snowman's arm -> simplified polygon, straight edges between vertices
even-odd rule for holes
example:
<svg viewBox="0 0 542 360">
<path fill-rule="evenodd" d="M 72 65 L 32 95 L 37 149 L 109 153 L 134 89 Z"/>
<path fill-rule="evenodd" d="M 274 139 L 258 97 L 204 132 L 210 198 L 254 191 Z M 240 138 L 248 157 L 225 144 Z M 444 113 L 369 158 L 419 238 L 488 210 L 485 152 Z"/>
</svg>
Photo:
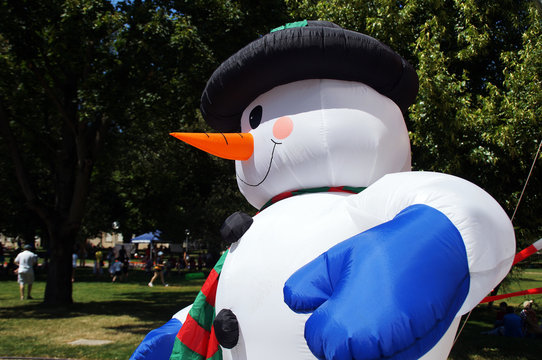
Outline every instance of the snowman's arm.
<svg viewBox="0 0 542 360">
<path fill-rule="evenodd" d="M 186 318 L 192 306 L 191 304 L 178 312 L 165 324 L 160 327 L 155 329 L 148 333 L 136 349 L 130 358 L 130 360 L 158 359 L 169 359 L 174 344 L 175 338 L 186 319 Z"/>
<path fill-rule="evenodd" d="M 513 227 L 508 217 L 502 208 L 492 197 L 479 187 L 461 178 L 440 173 L 426 172 L 406 172 L 386 175 L 357 196 L 349 197 L 353 218 L 364 209 L 370 209 L 371 215 L 378 217 L 383 221 L 389 221 L 404 209 L 415 204 L 427 205 L 441 212 L 452 222 L 459 232 L 464 243 L 466 251 L 470 277 L 470 286 L 468 295 L 458 314 L 464 314 L 477 305 L 507 274 L 511 266 L 515 252 L 515 239 Z"/>
<path fill-rule="evenodd" d="M 416 204 L 405 208 L 391 220 L 383 223 L 338 244 L 294 273 L 287 281 L 284 288 L 284 298 L 287 305 L 298 313 L 313 312 L 305 324 L 305 338 L 310 349 L 318 359 L 350 360 L 388 359 L 414 359 L 426 354 L 444 335 L 467 296 L 469 288 L 469 274 L 464 244 L 458 231 L 444 214 L 428 205 Z"/>
<path fill-rule="evenodd" d="M 376 217 L 378 225 L 338 244 L 294 273 L 287 281 L 284 288 L 284 300 L 291 309 L 299 313 L 312 313 L 305 325 L 305 338 L 313 354 L 321 359 L 335 359 L 418 358 L 432 349 L 447 331 L 456 316 L 471 309 L 505 276 L 511 265 L 515 250 L 513 229 L 507 216 L 494 199 L 478 187 L 464 180 L 448 175 L 432 173 L 399 173 L 385 176 L 360 194 L 348 198 L 350 214 L 354 223 L 363 224 L 363 218 Z"/>
</svg>

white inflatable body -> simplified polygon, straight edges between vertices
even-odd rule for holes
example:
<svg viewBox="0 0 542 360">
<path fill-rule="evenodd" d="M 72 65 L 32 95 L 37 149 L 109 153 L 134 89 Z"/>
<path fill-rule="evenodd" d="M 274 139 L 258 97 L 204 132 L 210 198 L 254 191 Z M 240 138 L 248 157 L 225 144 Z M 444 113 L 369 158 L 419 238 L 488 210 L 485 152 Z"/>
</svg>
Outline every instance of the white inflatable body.
<svg viewBox="0 0 542 360">
<path fill-rule="evenodd" d="M 252 218 L 237 213 L 225 223 L 223 237 L 232 244 L 220 271 L 215 299 L 209 285 L 209 307 L 196 302 L 187 319 L 188 308 L 181 310 L 163 331 L 151 332 L 132 358 L 143 359 L 154 349 L 174 346 L 171 358 L 178 359 L 196 353 L 203 359 L 217 356 L 217 341 L 226 360 L 372 359 L 445 359 L 450 352 L 461 316 L 478 304 L 509 272 L 515 252 L 514 232 L 508 217 L 494 199 L 476 185 L 450 175 L 426 172 L 410 172 L 411 162 L 409 136 L 402 114 L 414 101 L 418 88 L 418 77 L 407 61 L 377 40 L 324 21 L 303 21 L 282 26 L 238 51 L 218 67 L 209 80 L 202 95 L 201 110 L 205 121 L 217 131 L 242 133 L 220 134 L 172 134 L 177 138 L 217 156 L 236 160 L 237 183 L 243 195 L 260 213 Z M 214 303 L 216 317 L 211 317 Z"/>
<path fill-rule="evenodd" d="M 247 161 L 235 161 L 239 189 L 254 207 L 260 208 L 272 198 L 283 193 L 318 188 L 326 190 L 282 198 L 254 216 L 252 225 L 239 240 L 232 244 L 221 271 L 216 294 L 215 314 L 227 309 L 237 320 L 238 340 L 233 347 L 221 349 L 225 360 L 310 359 L 369 359 L 380 358 L 409 359 L 415 357 L 426 359 L 446 359 L 451 349 L 461 316 L 477 305 L 509 272 L 515 252 L 514 232 L 507 215 L 494 199 L 474 184 L 453 176 L 429 172 L 410 172 L 410 148 L 408 134 L 401 112 L 394 102 L 362 83 L 327 79 L 310 79 L 278 86 L 256 98 L 244 111 L 241 120 L 241 130 L 253 136 L 253 154 Z M 319 287 L 326 301 L 309 308 L 298 297 Z M 422 222 L 402 214 L 414 208 L 423 211 Z M 356 194 L 338 191 L 342 186 L 366 189 Z M 182 323 L 186 317 L 188 307 L 173 316 Z M 359 266 L 358 258 L 383 259 Z M 336 257 L 344 249 L 357 257 Z M 374 293 L 362 294 L 368 283 Z M 310 321 L 324 312 L 324 320 Z M 408 228 L 394 227 L 397 223 L 407 224 Z M 432 225 L 433 218 L 445 225 Z M 357 321 L 368 325 L 360 330 Z M 301 284 L 300 295 L 294 291 Z M 314 268 L 320 272 L 312 278 Z M 326 266 L 318 267 L 324 258 Z M 372 319 L 372 312 L 381 314 Z"/>
<path fill-rule="evenodd" d="M 217 293 L 217 312 L 223 309 L 231 309 L 238 318 L 240 329 L 240 341 L 232 350 L 223 349 L 224 359 L 315 359 L 305 343 L 304 328 L 308 315 L 294 313 L 284 303 L 283 288 L 286 281 L 295 271 L 334 245 L 350 237 L 391 219 L 403 208 L 416 203 L 425 203 L 447 213 L 469 243 L 469 266 L 471 270 L 471 291 L 452 328 L 442 341 L 442 346 L 424 356 L 428 359 L 445 359 L 450 350 L 460 316 L 476 306 L 489 290 L 505 276 L 511 263 L 510 251 L 514 244 L 501 247 L 495 245 L 495 239 L 510 237 L 512 230 L 506 226 L 506 216 L 497 204 L 479 188 L 456 177 L 433 173 L 400 173 L 388 175 L 360 194 L 323 193 L 301 195 L 280 201 L 254 217 L 254 223 L 241 240 L 232 246 L 224 264 Z M 490 264 L 485 258 L 481 262 L 479 254 L 489 252 L 494 261 Z M 487 214 L 488 207 L 495 212 Z M 451 200 L 458 205 L 448 205 Z M 479 241 L 480 234 L 486 241 Z"/>
<path fill-rule="evenodd" d="M 216 298 L 216 314 L 222 309 L 229 309 L 236 315 L 239 325 L 239 343 L 231 349 L 223 349 L 224 359 L 315 359 L 304 338 L 304 326 L 310 314 L 296 314 L 284 303 L 283 286 L 294 272 L 336 244 L 364 231 L 392 219 L 402 210 L 413 204 L 426 204 L 444 213 L 461 233 L 466 248 L 471 279 L 469 294 L 447 333 L 424 358 L 431 359 L 445 359 L 450 351 L 460 316 L 475 306 L 509 271 L 515 250 L 513 229 L 504 211 L 487 193 L 469 182 L 449 175 L 421 172 L 404 172 L 410 169 L 410 151 L 407 131 L 400 111 L 393 102 L 363 84 L 336 80 L 306 80 L 278 87 L 260 96 L 248 107 L 242 118 L 242 131 L 254 135 L 254 156 L 247 161 L 236 161 L 239 188 L 249 202 L 258 209 L 272 197 L 286 191 L 324 186 L 363 186 L 368 188 L 359 194 L 319 193 L 300 195 L 282 200 L 270 206 L 254 217 L 254 223 L 239 241 L 233 244 L 223 266 Z M 251 129 L 248 117 L 252 108 L 258 105 L 263 107 L 263 118 L 257 129 Z"/>
</svg>

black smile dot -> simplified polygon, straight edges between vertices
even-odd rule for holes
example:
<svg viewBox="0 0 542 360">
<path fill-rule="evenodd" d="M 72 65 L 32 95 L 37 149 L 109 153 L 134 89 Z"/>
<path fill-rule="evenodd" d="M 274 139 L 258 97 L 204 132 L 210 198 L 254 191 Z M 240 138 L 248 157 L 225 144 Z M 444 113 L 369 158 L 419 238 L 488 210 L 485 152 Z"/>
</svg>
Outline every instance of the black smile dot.
<svg viewBox="0 0 542 360">
<path fill-rule="evenodd" d="M 252 129 L 256 129 L 260 124 L 262 117 L 262 115 L 263 111 L 262 106 L 258 105 L 259 106 L 254 107 L 250 113 L 249 118 L 249 122 Z"/>
</svg>

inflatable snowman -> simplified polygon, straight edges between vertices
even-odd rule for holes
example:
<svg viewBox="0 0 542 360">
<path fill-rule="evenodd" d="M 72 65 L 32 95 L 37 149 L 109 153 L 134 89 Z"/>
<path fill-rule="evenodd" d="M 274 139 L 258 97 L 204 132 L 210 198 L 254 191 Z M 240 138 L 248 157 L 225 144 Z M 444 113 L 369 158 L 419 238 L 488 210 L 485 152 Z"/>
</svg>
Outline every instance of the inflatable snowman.
<svg viewBox="0 0 542 360">
<path fill-rule="evenodd" d="M 456 177 L 439 173 L 410 171 L 410 145 L 403 114 L 416 96 L 418 84 L 416 73 L 408 63 L 389 48 L 369 36 L 346 30 L 330 22 L 306 21 L 283 26 L 246 46 L 221 65 L 210 78 L 202 97 L 202 114 L 208 123 L 223 134 L 172 134 L 188 143 L 213 154 L 235 160 L 238 186 L 245 198 L 261 212 L 252 218 L 238 213 L 228 226 L 237 234 L 214 279 L 217 289 L 201 289 L 214 308 L 214 325 L 205 329 L 205 341 L 187 324 L 194 319 L 195 305 L 176 314 L 175 325 L 181 329 L 175 340 L 190 338 L 189 351 L 204 358 L 245 359 L 445 359 L 450 351 L 461 316 L 477 305 L 509 272 L 515 251 L 514 231 L 508 217 L 494 199 L 476 185 Z M 151 344 L 145 339 L 132 358 L 151 353 L 160 341 Z M 161 344 L 172 358 L 187 358 Z"/>
</svg>

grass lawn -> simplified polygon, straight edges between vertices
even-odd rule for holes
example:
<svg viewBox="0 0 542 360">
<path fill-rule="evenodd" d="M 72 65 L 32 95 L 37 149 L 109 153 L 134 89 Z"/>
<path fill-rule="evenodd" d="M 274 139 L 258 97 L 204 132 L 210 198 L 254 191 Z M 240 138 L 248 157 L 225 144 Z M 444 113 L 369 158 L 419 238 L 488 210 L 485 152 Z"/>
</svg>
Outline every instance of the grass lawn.
<svg viewBox="0 0 542 360">
<path fill-rule="evenodd" d="M 515 307 L 518 314 L 521 309 L 521 304 L 526 300 L 534 300 L 535 304 L 534 308 L 540 318 L 542 314 L 542 295 L 522 296 L 502 300 L 496 302 L 493 309 L 489 309 L 487 304 L 480 305 L 473 310 L 450 355 L 449 359 L 458 360 L 468 359 L 473 360 L 496 359 L 538 360 L 542 359 L 542 339 L 532 339 L 526 338 L 522 339 L 485 335 L 479 333 L 492 329 L 492 325 L 495 318 L 496 308 L 501 301 L 505 301 L 510 305 Z M 525 269 L 521 273 L 515 272 L 509 275 L 513 279 L 501 292 L 506 293 L 538 287 L 542 287 L 542 269 Z"/>
<path fill-rule="evenodd" d="M 18 285 L 14 278 L 8 280 L 4 278 L 0 281 L 0 356 L 16 356 L 35 357 L 42 356 L 77 359 L 127 359 L 149 331 L 162 325 L 170 319 L 173 314 L 193 301 L 204 280 L 184 280 L 184 276 L 173 274 L 167 279 L 169 286 L 164 288 L 158 280 L 152 289 L 147 286 L 149 278 L 142 270 L 135 270 L 130 273 L 127 282 L 111 283 L 105 275 L 101 281 L 94 280 L 90 268 L 78 268 L 73 289 L 73 299 L 75 303 L 67 309 L 45 307 L 42 303 L 45 285 L 44 277 L 39 277 L 32 290 L 33 300 L 19 300 Z M 98 340 L 112 340 L 111 344 L 96 346 L 72 345 L 68 343 L 79 339 Z"/>
<path fill-rule="evenodd" d="M 51 357 L 77 359 L 127 359 L 148 331 L 162 325 L 177 311 L 192 302 L 204 280 L 185 280 L 183 276 L 173 274 L 167 280 L 170 286 L 164 287 L 155 283 L 155 287 L 150 288 L 146 285 L 149 279 L 142 270 L 131 271 L 128 281 L 121 283 L 112 283 L 105 278 L 97 280 L 92 276 L 90 268 L 78 268 L 73 291 L 74 304 L 67 309 L 45 307 L 42 303 L 45 284 L 43 276 L 39 276 L 33 290 L 34 300 L 19 300 L 18 285 L 14 278 L 0 278 L 0 356 Z M 482 331 L 491 329 L 495 313 L 485 305 L 480 305 L 473 311 L 450 356 L 452 360 L 517 359 L 542 359 L 542 339 L 517 339 L 494 336 L 480 335 Z M 506 290 L 506 292 L 542 286 L 542 269 L 527 269 Z M 111 344 L 95 346 L 73 345 L 67 344 L 78 339 L 99 340 L 112 340 Z M 527 298 L 518 296 L 507 300 L 510 305 L 518 306 Z M 532 296 L 539 307 L 534 308 L 542 315 L 542 296 Z"/>
</svg>

